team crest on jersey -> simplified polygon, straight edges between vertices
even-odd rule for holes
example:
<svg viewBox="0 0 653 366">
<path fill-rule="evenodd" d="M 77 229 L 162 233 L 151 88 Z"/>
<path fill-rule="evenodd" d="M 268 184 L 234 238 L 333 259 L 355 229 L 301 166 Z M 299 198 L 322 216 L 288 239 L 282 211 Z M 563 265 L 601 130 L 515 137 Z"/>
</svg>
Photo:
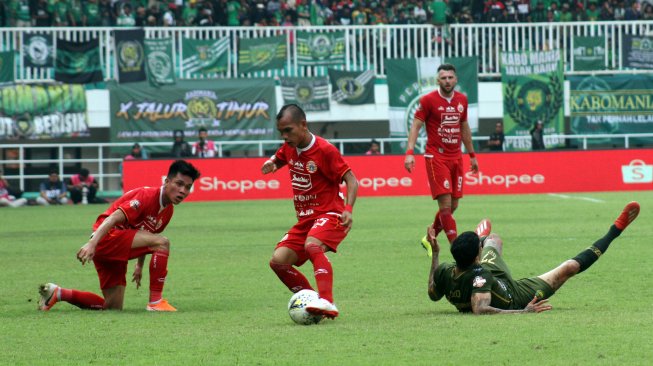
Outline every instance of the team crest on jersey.
<svg viewBox="0 0 653 366">
<path fill-rule="evenodd" d="M 444 183 L 443 184 L 446 189 L 449 189 L 450 188 L 450 184 L 448 180 L 445 179 Z"/>
<path fill-rule="evenodd" d="M 130 203 L 130 207 L 135 210 L 138 210 L 140 207 L 140 202 L 137 200 L 131 200 Z"/>
<path fill-rule="evenodd" d="M 480 276 L 476 276 L 473 281 L 473 287 L 478 288 L 482 287 L 486 282 L 486 279 Z"/>
<path fill-rule="evenodd" d="M 458 112 L 461 113 L 464 111 L 464 107 L 460 102 L 457 107 Z"/>
<path fill-rule="evenodd" d="M 317 172 L 317 164 L 313 161 L 309 161 L 306 165 L 306 169 L 309 173 L 313 173 Z"/>
</svg>

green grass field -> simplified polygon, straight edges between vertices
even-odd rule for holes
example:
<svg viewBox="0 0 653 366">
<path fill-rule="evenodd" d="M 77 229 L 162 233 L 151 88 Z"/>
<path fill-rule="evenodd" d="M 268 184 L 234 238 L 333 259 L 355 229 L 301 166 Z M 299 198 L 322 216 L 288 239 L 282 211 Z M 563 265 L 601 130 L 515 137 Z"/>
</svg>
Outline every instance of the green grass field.
<svg viewBox="0 0 653 366">
<path fill-rule="evenodd" d="M 354 211 L 354 227 L 338 253 L 330 255 L 335 274 L 334 295 L 342 315 L 334 321 L 326 320 L 316 326 L 298 326 L 288 318 L 286 306 L 291 295 L 267 265 L 275 244 L 294 222 L 291 200 L 202 203 L 181 203 L 166 233 L 172 244 L 165 295 L 180 311 L 176 313 L 146 313 L 147 289 L 128 287 L 124 312 L 85 312 L 65 303 L 58 304 L 49 312 L 36 311 L 38 283 L 51 282 L 88 291 L 100 292 L 95 270 L 76 261 L 75 254 L 90 233 L 92 222 L 106 206 L 0 208 L 0 287 L 0 365 L 309 365 L 314 364 L 337 365 L 477 364 L 500 365 L 625 365 L 650 364 L 653 357 L 653 292 L 651 288 L 653 192 L 575 194 L 569 195 L 466 196 L 456 214 L 459 232 L 473 229 L 482 217 L 491 217 L 494 230 L 504 238 L 504 255 L 516 278 L 538 275 L 572 257 L 605 233 L 626 202 L 637 199 L 643 208 L 639 218 L 589 270 L 569 281 L 551 300 L 554 310 L 541 314 L 478 316 L 460 314 L 445 300 L 435 303 L 428 299 L 426 285 L 430 262 L 418 242 L 435 211 L 435 204 L 427 197 L 359 198 Z M 311 262 L 301 268 L 313 283 Z M 445 246 L 443 261 L 452 260 Z"/>
</svg>

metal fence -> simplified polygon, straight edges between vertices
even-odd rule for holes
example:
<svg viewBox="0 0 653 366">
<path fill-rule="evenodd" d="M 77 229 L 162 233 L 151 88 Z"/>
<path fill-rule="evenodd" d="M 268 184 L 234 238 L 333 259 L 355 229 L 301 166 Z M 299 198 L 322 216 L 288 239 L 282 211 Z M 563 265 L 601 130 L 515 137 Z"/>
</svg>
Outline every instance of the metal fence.
<svg viewBox="0 0 653 366">
<path fill-rule="evenodd" d="M 200 39 L 215 39 L 230 37 L 230 53 L 228 69 L 221 77 L 317 76 L 326 74 L 326 67 L 300 66 L 297 61 L 296 31 L 319 33 L 345 31 L 345 63 L 341 68 L 348 70 L 373 69 L 377 77 L 385 77 L 385 58 L 448 57 L 479 56 L 479 75 L 482 79 L 500 76 L 500 52 L 505 51 L 530 50 L 535 51 L 560 49 L 565 58 L 565 73 L 570 74 L 590 73 L 575 71 L 572 59 L 575 36 L 605 36 L 605 52 L 604 69 L 591 73 L 612 73 L 616 71 L 624 73 L 649 72 L 645 70 L 625 69 L 622 55 L 622 40 L 624 35 L 653 36 L 653 21 L 604 22 L 532 23 L 502 24 L 454 24 L 445 26 L 413 25 L 277 27 L 145 27 L 145 38 L 173 38 L 173 53 L 179 78 L 184 78 L 184 71 L 181 67 L 181 46 L 183 38 Z M 54 28 L 0 28 L 0 51 L 16 50 L 17 80 L 21 82 L 53 80 L 53 68 L 24 68 L 23 61 L 24 52 L 23 38 L 26 33 L 52 34 L 56 46 L 57 38 L 72 41 L 98 39 L 101 49 L 101 60 L 106 80 L 115 80 L 113 28 L 103 27 L 82 28 L 76 27 Z M 287 49 L 287 61 L 284 69 L 252 74 L 240 75 L 238 67 L 238 39 L 268 37 L 286 35 Z"/>
<path fill-rule="evenodd" d="M 0 150 L 17 150 L 18 154 L 16 158 L 0 160 L 0 167 L 4 167 L 4 177 L 17 184 L 21 190 L 38 190 L 38 183 L 47 178 L 50 169 L 54 168 L 58 170 L 62 178 L 66 178 L 78 172 L 79 167 L 84 166 L 97 178 L 102 190 L 121 190 L 121 164 L 125 154 L 117 152 L 131 147 L 132 143 L 64 143 L 62 144 L 0 144 Z M 602 147 L 613 148 L 625 148 L 640 147 L 639 143 L 632 142 L 640 139 L 645 141 L 653 139 L 653 133 L 641 134 L 566 135 L 545 135 L 545 143 L 548 147 L 557 144 L 566 145 L 570 148 L 586 150 L 590 147 L 590 140 L 599 140 L 607 143 Z M 231 157 L 265 157 L 270 146 L 278 146 L 282 141 L 274 140 L 246 141 L 216 142 L 219 157 L 225 157 L 224 145 L 238 145 L 243 147 L 240 153 L 235 154 Z M 369 146 L 370 138 L 358 138 L 354 139 L 329 139 L 344 155 L 353 154 L 361 154 L 366 151 L 352 147 Z M 402 153 L 406 138 L 375 138 L 380 144 L 382 153 Z M 483 150 L 487 136 L 473 136 L 477 150 Z M 171 147 L 170 142 L 144 142 L 140 144 L 145 148 L 157 146 Z M 512 141 L 528 139 L 530 144 L 530 136 L 506 136 L 506 146 Z M 425 138 L 419 138 L 418 147 L 424 146 Z M 646 147 L 652 147 L 649 142 Z"/>
</svg>

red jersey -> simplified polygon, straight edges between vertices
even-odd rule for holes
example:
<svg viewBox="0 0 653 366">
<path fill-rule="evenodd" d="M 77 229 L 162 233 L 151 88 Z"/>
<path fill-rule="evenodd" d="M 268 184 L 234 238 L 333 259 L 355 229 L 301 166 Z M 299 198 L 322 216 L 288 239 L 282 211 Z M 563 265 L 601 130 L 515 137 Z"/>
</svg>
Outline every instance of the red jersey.
<svg viewBox="0 0 653 366">
<path fill-rule="evenodd" d="M 467 120 L 468 101 L 466 96 L 459 92 L 454 91 L 453 96 L 449 99 L 441 97 L 439 87 L 438 89 L 424 96 L 420 100 L 420 104 L 414 117 L 426 123 L 427 143 L 425 154 L 428 158 L 430 156 L 448 159 L 457 159 L 461 157 L 461 123 Z"/>
<path fill-rule="evenodd" d="M 279 148 L 275 155 L 275 160 L 278 166 L 288 165 L 294 197 L 293 198 L 297 217 L 299 221 L 316 217 L 322 214 L 332 212 L 340 214 L 344 209 L 344 199 L 341 194 L 339 186 L 344 174 L 351 169 L 344 160 L 337 148 L 321 137 L 313 135 L 312 141 L 306 148 L 302 149 L 295 148 L 285 143 Z"/>
<path fill-rule="evenodd" d="M 162 208 L 162 201 L 163 187 L 142 187 L 131 190 L 118 199 L 103 213 L 98 217 L 93 227 L 94 232 L 106 218 L 117 210 L 122 210 L 126 217 L 126 221 L 120 225 L 115 226 L 119 229 L 136 229 L 145 230 L 154 233 L 158 233 L 162 232 L 169 222 L 173 214 L 173 207 L 172 203 Z"/>
</svg>

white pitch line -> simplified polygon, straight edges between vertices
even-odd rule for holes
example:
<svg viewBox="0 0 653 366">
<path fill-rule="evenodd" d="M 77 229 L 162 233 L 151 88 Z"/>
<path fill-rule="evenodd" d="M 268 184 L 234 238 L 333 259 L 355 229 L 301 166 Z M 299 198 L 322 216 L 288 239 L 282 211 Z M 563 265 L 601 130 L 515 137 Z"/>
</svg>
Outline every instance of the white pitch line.
<svg viewBox="0 0 653 366">
<path fill-rule="evenodd" d="M 560 194 L 549 193 L 548 195 L 554 197 L 556 197 L 564 199 L 574 199 L 583 200 L 596 203 L 605 203 L 605 201 L 600 199 L 591 198 L 591 197 L 576 196 L 572 196 Z"/>
</svg>

